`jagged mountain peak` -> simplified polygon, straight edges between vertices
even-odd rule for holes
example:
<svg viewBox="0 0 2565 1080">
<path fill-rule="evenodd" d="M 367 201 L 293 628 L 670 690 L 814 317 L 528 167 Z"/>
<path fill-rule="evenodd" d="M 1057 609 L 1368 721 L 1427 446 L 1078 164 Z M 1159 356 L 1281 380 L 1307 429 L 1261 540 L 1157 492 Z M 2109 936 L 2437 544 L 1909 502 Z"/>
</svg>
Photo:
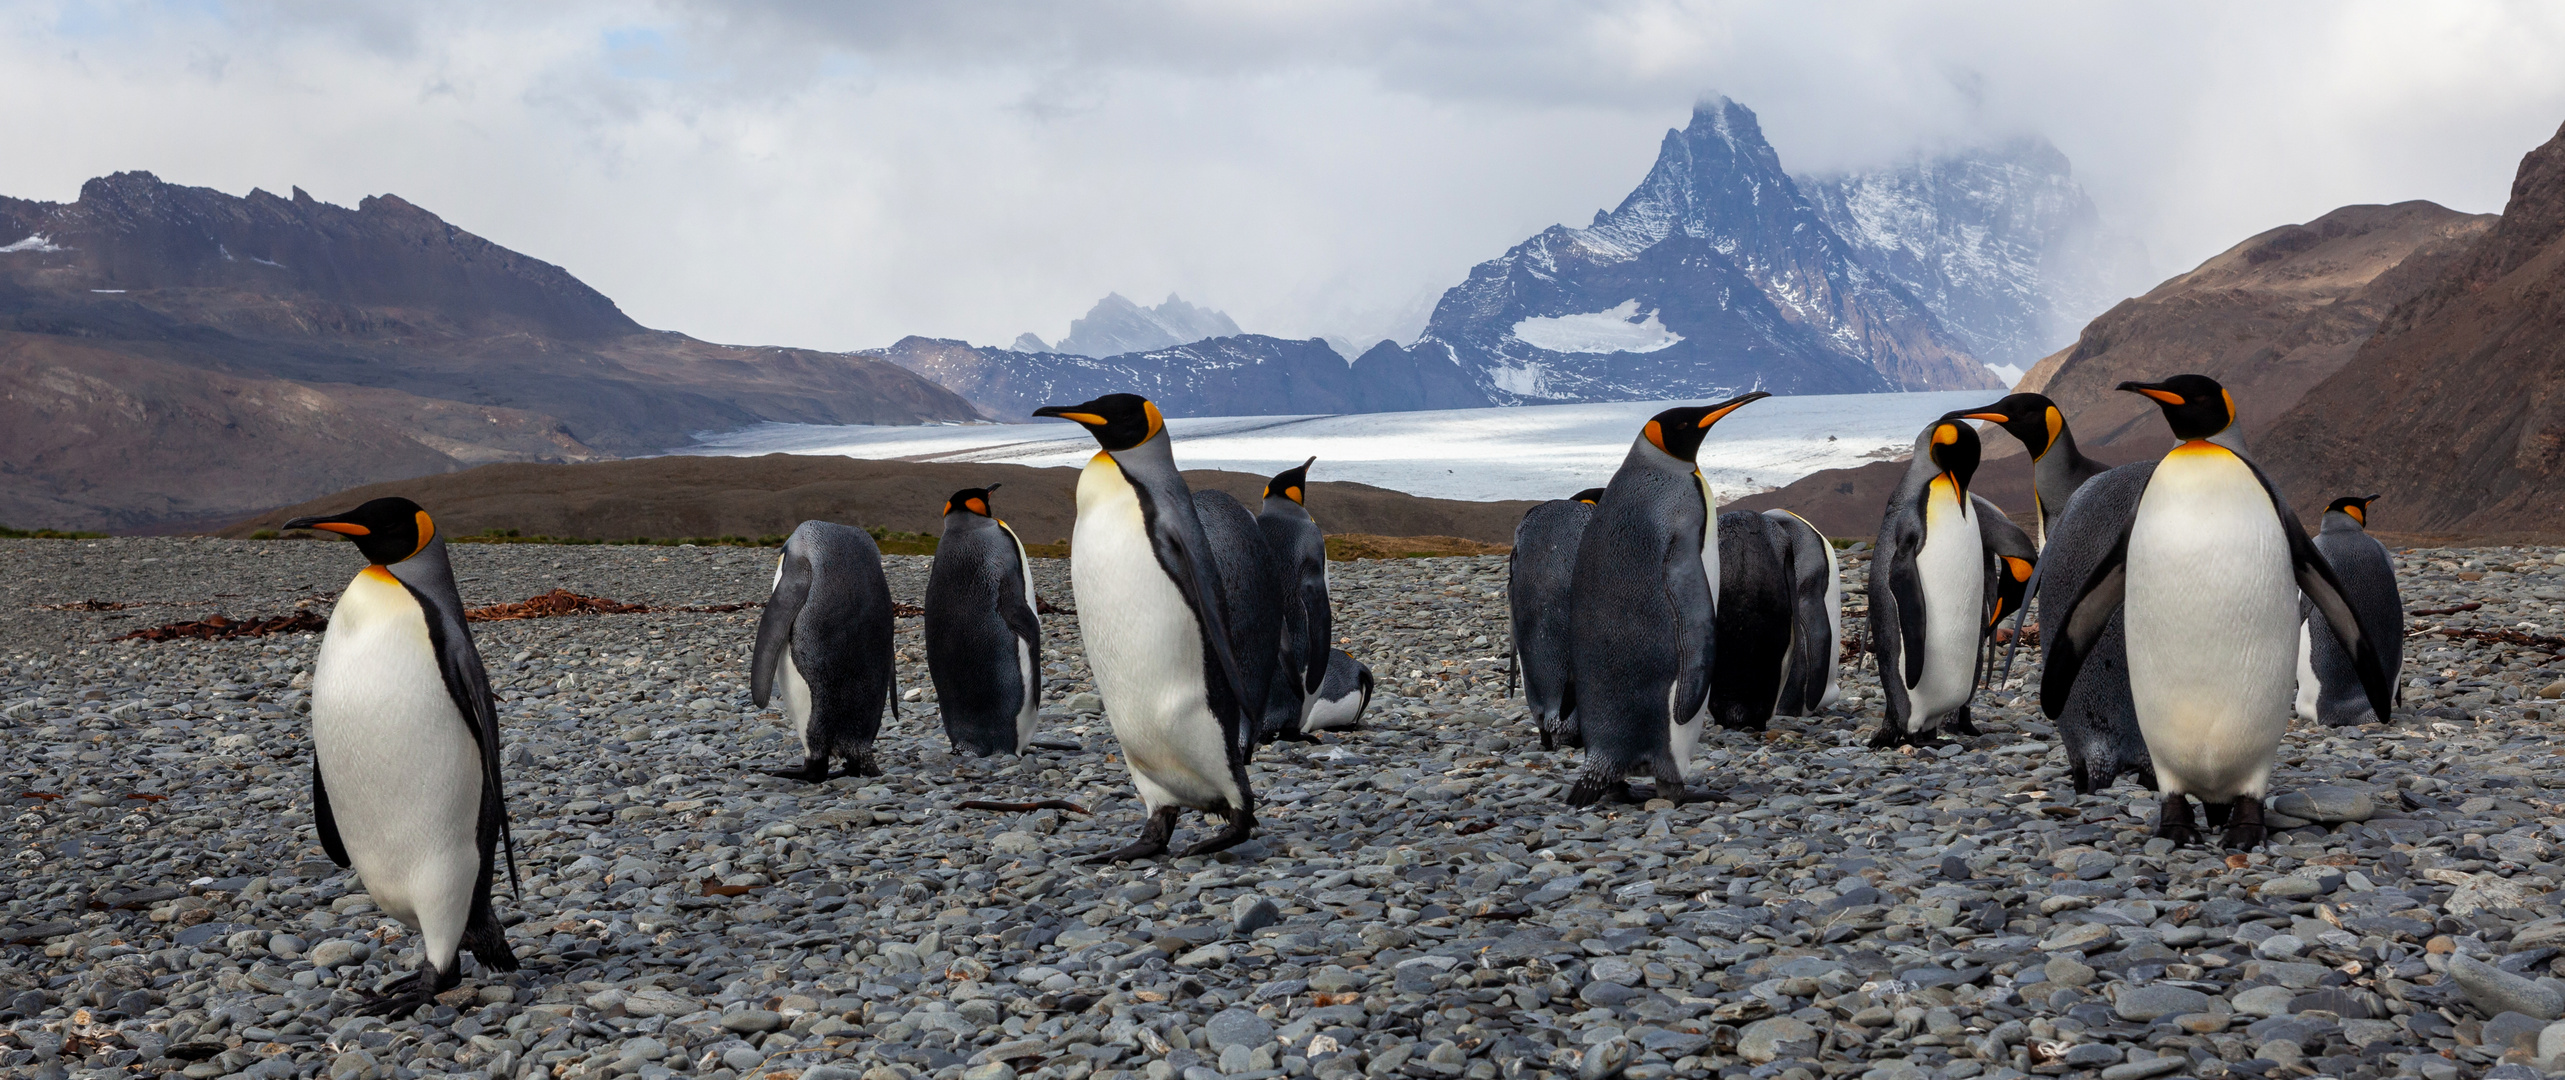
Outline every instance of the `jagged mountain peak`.
<svg viewBox="0 0 2565 1080">
<path fill-rule="evenodd" d="M 1193 305 L 1172 292 L 1156 307 L 1144 307 L 1114 291 L 1095 304 L 1085 316 L 1072 322 L 1071 332 L 1054 346 L 1060 352 L 1093 357 L 1101 357 L 1169 348 L 1211 338 L 1241 335 L 1239 326 L 1221 311 Z M 1018 339 L 1019 346 L 1025 343 L 1026 334 Z"/>
</svg>

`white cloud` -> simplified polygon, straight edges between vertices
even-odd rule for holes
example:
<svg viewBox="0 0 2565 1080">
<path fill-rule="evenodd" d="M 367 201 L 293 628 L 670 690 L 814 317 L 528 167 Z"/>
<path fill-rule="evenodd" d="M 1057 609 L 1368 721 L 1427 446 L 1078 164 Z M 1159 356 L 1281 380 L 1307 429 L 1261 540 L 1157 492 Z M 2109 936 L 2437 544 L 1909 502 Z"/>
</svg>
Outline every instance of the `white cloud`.
<svg viewBox="0 0 2565 1080">
<path fill-rule="evenodd" d="M 68 200 L 86 177 L 130 167 L 237 193 L 299 185 L 332 202 L 393 191 L 495 241 L 569 267 L 646 323 L 728 341 L 853 347 L 916 331 L 1000 344 L 1029 329 L 1054 338 L 1099 296 L 1184 294 L 1264 333 L 1368 337 L 1413 324 L 1417 303 L 1533 231 L 1618 202 L 1698 95 L 1725 91 L 1752 107 L 1793 169 L 1853 166 L 1952 141 L 2037 130 L 2065 149 L 2106 211 L 2144 238 L 2167 273 L 2278 223 L 2306 220 L 2343 203 L 2429 198 L 2469 211 L 2498 210 L 2519 157 L 2565 121 L 2565 10 L 2529 5 L 1807 5 L 1783 3 L 1515 3 L 691 4 L 248 4 L 214 8 L 35 3 L 0 7 L 0 99 L 11 103 L 0 195 Z"/>
</svg>

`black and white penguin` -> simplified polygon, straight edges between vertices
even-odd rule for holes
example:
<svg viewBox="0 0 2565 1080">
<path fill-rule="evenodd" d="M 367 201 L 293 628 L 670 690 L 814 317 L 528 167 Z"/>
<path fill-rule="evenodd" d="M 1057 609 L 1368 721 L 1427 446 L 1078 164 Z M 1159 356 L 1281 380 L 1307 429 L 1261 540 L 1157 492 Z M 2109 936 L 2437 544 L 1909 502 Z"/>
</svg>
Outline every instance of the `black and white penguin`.
<svg viewBox="0 0 2565 1080">
<path fill-rule="evenodd" d="M 1590 805 L 1608 797 L 1628 798 L 1627 777 L 1643 772 L 1655 778 L 1657 797 L 1682 800 L 1692 753 L 1706 716 L 1716 647 L 1716 602 L 1721 564 L 1712 493 L 1694 462 L 1711 425 L 1731 412 L 1769 394 L 1756 392 L 1716 405 L 1665 410 L 1647 422 L 1607 488 L 1578 544 L 1569 597 L 1576 726 L 1585 740 L 1587 762 L 1567 793 L 1571 805 Z"/>
<path fill-rule="evenodd" d="M 801 738 L 805 758 L 797 769 L 770 770 L 770 775 L 816 783 L 829 779 L 831 760 L 844 761 L 841 776 L 879 776 L 873 748 L 886 707 L 895 711 L 894 613 L 878 547 L 865 530 L 812 519 L 801 523 L 786 541 L 757 632 L 750 671 L 752 701 L 761 708 L 780 693 L 785 714 Z"/>
<path fill-rule="evenodd" d="M 1782 554 L 1796 605 L 1782 690 L 1774 710 L 1781 715 L 1806 716 L 1833 705 L 1839 699 L 1838 666 L 1840 661 L 1842 594 L 1839 564 L 1833 545 L 1810 522 L 1788 510 L 1776 509 L 1763 512 L 1771 526 L 1774 543 Z"/>
<path fill-rule="evenodd" d="M 313 795 L 316 832 L 325 851 L 339 867 L 353 867 L 373 904 L 420 933 L 422 966 L 362 1009 L 382 1016 L 407 1013 L 461 982 L 458 950 L 468 950 L 486 970 L 515 971 L 519 966 L 491 906 L 491 887 L 500 851 L 506 850 L 512 886 L 515 872 L 499 765 L 500 731 L 486 673 L 469 631 L 442 537 L 428 513 L 406 498 L 373 499 L 346 513 L 292 519 L 282 528 L 323 530 L 348 536 L 369 563 L 349 584 L 334 606 L 314 667 L 310 706 L 314 745 Z"/>
<path fill-rule="evenodd" d="M 2185 374 L 2159 383 L 2126 382 L 2119 388 L 2155 399 L 2181 443 L 2158 462 L 2118 542 L 2058 617 L 2063 631 L 2049 647 L 2043 682 L 2043 709 L 2055 717 L 2113 610 L 2124 610 L 2130 689 L 2163 798 L 2157 834 L 2183 844 L 2200 838 L 2186 796 L 2200 797 L 2228 847 L 2252 847 L 2265 838 L 2261 803 L 2290 712 L 2299 595 L 2303 592 L 2349 650 L 2374 712 L 2388 714 L 2392 694 L 2387 671 L 2337 577 L 2253 462 L 2215 438 L 2230 429 L 2237 414 L 2231 397 L 2213 378 Z"/>
<path fill-rule="evenodd" d="M 2130 693 L 2123 613 L 2113 612 L 2103 625 L 2084 659 L 2082 670 L 2060 709 L 2052 714 L 2067 761 L 2069 781 L 2079 793 L 2089 794 L 2107 787 L 2125 773 L 2151 789 L 2157 779 Z M 2039 603 L 2039 632 L 2044 657 L 2064 633 L 2062 617 L 2106 558 L 2112 558 L 2158 463 L 2144 460 L 2111 469 L 2083 483 L 2054 518 L 2040 555 L 2035 592 Z"/>
<path fill-rule="evenodd" d="M 1190 493 L 1216 573 L 1214 577 L 1226 607 L 1231 638 L 1244 650 L 1237 655 L 1244 676 L 1266 687 L 1256 733 L 1259 743 L 1281 739 L 1306 740 L 1301 725 L 1307 694 L 1298 668 L 1298 641 L 1288 640 L 1300 608 L 1279 560 L 1257 519 L 1236 498 L 1223 491 L 1201 490 Z"/>
<path fill-rule="evenodd" d="M 1247 840 L 1254 827 L 1253 798 L 1245 768 L 1265 706 L 1266 682 L 1247 675 L 1257 644 L 1234 636 L 1217 566 L 1190 490 L 1176 468 L 1163 417 L 1151 401 L 1133 394 L 1110 394 L 1079 405 L 1045 407 L 1034 414 L 1079 422 L 1102 447 L 1081 472 L 1072 540 L 1072 579 L 1088 663 L 1125 760 L 1149 814 L 1142 838 L 1096 862 L 1149 857 L 1167 850 L 1180 808 L 1193 807 L 1228 819 L 1224 830 L 1184 851 L 1185 855 L 1208 854 Z"/>
<path fill-rule="evenodd" d="M 1326 675 L 1319 689 L 1311 695 L 1303 723 L 1305 731 L 1345 729 L 1358 726 L 1374 690 L 1374 676 L 1368 667 L 1340 649 L 1330 649 Z"/>
<path fill-rule="evenodd" d="M 1985 407 L 1946 414 L 1944 420 L 1964 419 L 1993 422 L 2022 442 L 2033 458 L 2033 494 L 2038 546 L 2046 546 L 2052 523 L 2083 483 L 2106 470 L 2106 465 L 2080 454 L 2061 410 L 2052 400 L 2039 393 L 2016 393 Z"/>
<path fill-rule="evenodd" d="M 2332 568 L 2365 632 L 2378 645 L 2379 658 L 2401 698 L 2403 601 L 2395 579 L 2393 562 L 2385 548 L 2365 531 L 2367 505 L 2380 496 L 2336 498 L 2329 506 L 2311 543 Z M 2315 610 L 2312 601 L 2302 601 L 2297 712 L 2301 717 L 2330 726 L 2347 726 L 2380 721 L 2370 706 L 2350 654 Z"/>
<path fill-rule="evenodd" d="M 955 750 L 980 756 L 1021 753 L 1036 726 L 1040 696 L 1041 629 L 1028 562 L 1019 537 L 991 511 L 991 494 L 1000 484 L 957 491 L 944 503 L 942 533 L 933 558 L 924 601 L 923 628 L 928 665 L 946 733 Z"/>
<path fill-rule="evenodd" d="M 1773 524 L 1760 513 L 1739 510 L 1718 515 L 1719 576 L 1715 597 L 1717 636 L 1712 668 L 1709 707 L 1711 718 L 1724 729 L 1760 731 L 1767 729 L 1786 680 L 1799 607 L 1788 567 L 1775 540 Z"/>
<path fill-rule="evenodd" d="M 1572 639 L 1568 598 L 1580 539 L 1594 513 L 1602 489 L 1590 489 L 1571 498 L 1550 500 L 1534 505 L 1517 524 L 1508 566 L 1508 593 L 1514 673 L 1520 680 L 1530 716 L 1546 750 L 1584 745 L 1574 725 L 1575 699 L 1572 677 Z"/>
<path fill-rule="evenodd" d="M 1307 470 L 1315 457 L 1268 479 L 1256 519 L 1273 554 L 1284 590 L 1283 662 L 1287 675 L 1299 679 L 1304 711 L 1326 678 L 1334 641 L 1324 534 L 1306 507 Z M 1305 716 L 1279 730 L 1269 723 L 1263 737 L 1271 738 L 1294 734 L 1306 729 Z M 1268 701 L 1269 716 L 1276 703 Z"/>
<path fill-rule="evenodd" d="M 1870 742 L 1873 747 L 1921 744 L 1946 727 L 1960 733 L 1973 733 L 1966 710 L 1975 691 L 1986 602 L 1987 556 L 1980 515 L 1967 490 L 1981 451 L 1973 427 L 1958 421 L 1941 419 L 1920 434 L 1909 470 L 1888 501 L 1870 568 L 1868 593 L 1872 648 L 1888 702 L 1882 727 Z"/>
<path fill-rule="evenodd" d="M 2002 620 L 2022 613 L 2039 554 L 2033 541 L 1997 504 L 1974 492 L 1970 497 L 1973 511 L 1977 517 L 1987 558 L 1984 601 L 1987 614 L 1983 629 L 1983 668 L 1991 678 L 2001 653 L 1996 638 Z"/>
</svg>

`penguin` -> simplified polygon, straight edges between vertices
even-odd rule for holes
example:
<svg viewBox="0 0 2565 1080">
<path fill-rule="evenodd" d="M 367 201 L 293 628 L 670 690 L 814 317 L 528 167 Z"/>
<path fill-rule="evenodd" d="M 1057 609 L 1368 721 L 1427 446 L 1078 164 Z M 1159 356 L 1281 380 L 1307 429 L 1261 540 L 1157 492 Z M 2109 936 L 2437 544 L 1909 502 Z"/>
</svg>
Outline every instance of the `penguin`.
<svg viewBox="0 0 2565 1080">
<path fill-rule="evenodd" d="M 1257 521 L 1275 561 L 1284 590 L 1283 662 L 1288 674 L 1302 681 L 1297 697 L 1307 706 L 1327 676 L 1334 638 L 1329 593 L 1328 562 L 1323 533 L 1306 507 L 1306 471 L 1315 460 L 1313 456 L 1298 466 L 1273 476 L 1265 486 Z M 1268 724 L 1264 738 L 1296 736 L 1306 729 L 1305 716 L 1277 729 Z"/>
<path fill-rule="evenodd" d="M 1568 499 L 1554 499 L 1534 505 L 1517 524 L 1508 561 L 1508 593 L 1514 676 L 1519 676 L 1529 713 L 1546 751 L 1584 745 L 1573 723 L 1575 708 L 1568 595 L 1579 543 L 1601 497 L 1601 489 L 1590 489 Z"/>
<path fill-rule="evenodd" d="M 750 675 L 752 701 L 762 708 L 780 691 L 784 711 L 801 738 L 804 756 L 798 768 L 769 771 L 769 775 L 815 783 L 829 779 L 832 759 L 845 762 L 840 776 L 880 776 L 873 752 L 885 706 L 897 715 L 892 604 L 877 545 L 866 531 L 828 521 L 802 521 L 785 543 L 755 639 Z"/>
<path fill-rule="evenodd" d="M 2389 553 L 2365 529 L 2367 507 L 2379 495 L 2337 498 L 2330 504 L 2311 543 L 2335 573 L 2356 616 L 2380 653 L 2379 659 L 2401 698 L 2403 604 Z M 2297 712 L 2303 718 L 2330 726 L 2348 726 L 2381 721 L 2364 696 L 2352 658 L 2309 601 L 2302 601 Z"/>
<path fill-rule="evenodd" d="M 1875 748 L 1920 744 L 1946 728 L 1955 733 L 1975 733 L 1966 711 L 1975 689 L 1986 603 L 1986 547 L 1979 512 L 1966 488 L 1978 462 L 1980 447 L 1973 426 L 1953 420 L 1938 420 L 1920 434 L 1909 471 L 1888 502 L 1869 572 L 1871 644 L 1888 702 L 1883 724 L 1869 744 Z"/>
<path fill-rule="evenodd" d="M 2052 715 L 2068 762 L 2069 781 L 2081 795 L 2100 791 L 2125 773 L 2151 789 L 2157 778 L 2130 694 L 2123 614 L 2115 612 L 2104 622 L 2061 709 Z M 2064 633 L 2062 615 L 2119 541 L 2157 465 L 2151 460 L 2113 468 L 2085 482 L 2057 513 L 2040 556 L 2035 591 L 2039 604 L 2039 630 L 2044 658 Z"/>
<path fill-rule="evenodd" d="M 933 557 L 923 605 L 923 627 L 928 665 L 948 738 L 956 751 L 981 756 L 1022 753 L 1036 726 L 1040 696 L 1041 629 L 1028 562 L 1019 536 L 992 512 L 990 497 L 999 484 L 956 491 L 943 504 L 943 530 Z"/>
<path fill-rule="evenodd" d="M 1694 462 L 1711 425 L 1740 407 L 1770 395 L 1757 391 L 1719 404 L 1664 410 L 1648 421 L 1610 482 L 1577 546 L 1568 596 L 1576 727 L 1585 742 L 1586 764 L 1567 792 L 1570 805 L 1591 805 L 1607 797 L 1629 798 L 1626 777 L 1644 771 L 1655 778 L 1657 797 L 1683 801 L 1691 756 L 1706 714 L 1716 647 L 1716 601 L 1721 563 L 1712 492 Z"/>
<path fill-rule="evenodd" d="M 491 887 L 499 854 L 505 852 L 512 889 L 517 879 L 499 764 L 500 735 L 494 698 L 468 627 L 443 540 L 429 514 L 407 498 L 374 499 L 344 513 L 294 518 L 282 526 L 348 535 L 368 562 L 337 599 L 316 659 L 311 690 L 314 819 L 319 841 L 334 864 L 353 868 L 375 906 L 418 932 L 423 950 L 421 966 L 360 1008 L 375 1015 L 405 1015 L 461 982 L 458 951 L 469 951 L 486 971 L 517 971 L 519 964 L 492 909 Z"/>
<path fill-rule="evenodd" d="M 1308 692 L 1303 687 L 1298 647 L 1303 643 L 1286 635 L 1295 625 L 1298 599 L 1258 520 L 1233 496 L 1214 489 L 1190 493 L 1216 572 L 1213 578 L 1226 606 L 1230 636 L 1247 651 L 1237 653 L 1243 676 L 1266 688 L 1254 735 L 1259 743 L 1280 739 L 1307 740 L 1300 726 Z"/>
<path fill-rule="evenodd" d="M 2105 471 L 2108 467 L 2080 453 L 2060 408 L 2050 399 L 2039 393 L 2015 393 L 1985 407 L 1948 413 L 1941 419 L 1990 421 L 2020 440 L 2033 458 L 2033 496 L 2037 546 L 2045 547 L 2054 518 L 2061 513 L 2079 486 Z"/>
<path fill-rule="evenodd" d="M 1043 407 L 1033 415 L 1069 419 L 1085 428 L 1101 446 L 1081 472 L 1072 537 L 1072 577 L 1086 654 L 1111 725 L 1149 816 L 1139 841 L 1093 860 L 1100 863 L 1154 856 L 1169 848 L 1178 812 L 1187 806 L 1227 818 L 1223 830 L 1183 851 L 1187 857 L 1221 850 L 1247 840 L 1254 830 L 1253 797 L 1245 767 L 1265 705 L 1266 682 L 1249 680 L 1244 665 L 1253 655 L 1252 643 L 1234 637 L 1217 566 L 1190 490 L 1176 468 L 1163 416 L 1153 403 L 1138 395 L 1117 392 L 1077 405 Z"/>
<path fill-rule="evenodd" d="M 1997 504 L 1974 492 L 1969 498 L 1978 521 L 1987 559 L 1984 602 L 1988 614 L 1983 629 L 1982 667 L 1991 679 L 2000 652 L 1996 640 L 2002 619 L 2021 613 L 2035 569 L 2038 555 L 2033 540 Z"/>
<path fill-rule="evenodd" d="M 1718 516 L 1719 578 L 1714 600 L 1716 637 L 1709 696 L 1710 717 L 1723 729 L 1761 731 L 1767 729 L 1787 677 L 1798 604 L 1771 522 L 1760 513 L 1732 510 Z"/>
<path fill-rule="evenodd" d="M 1312 694 L 1303 721 L 1304 730 L 1310 731 L 1342 729 L 1357 727 L 1374 690 L 1374 675 L 1368 667 L 1340 649 L 1331 649 L 1325 678 L 1318 690 Z"/>
<path fill-rule="evenodd" d="M 1782 715 L 1805 716 L 1834 705 L 1840 696 L 1837 668 L 1840 661 L 1842 593 L 1839 565 L 1834 547 L 1812 524 L 1789 510 L 1776 509 L 1763 512 L 1772 527 L 1773 542 L 1782 554 L 1795 604 L 1785 675 L 1775 711 Z"/>
<path fill-rule="evenodd" d="M 2162 798 L 2156 834 L 2180 844 L 2199 841 L 2187 797 L 2198 796 L 2227 848 L 2251 848 L 2265 840 L 2262 800 L 2289 715 L 2300 593 L 2310 600 L 2347 649 L 2374 712 L 2389 716 L 2392 693 L 2379 651 L 2336 575 L 2254 462 L 2216 438 L 2232 428 L 2237 413 L 2231 395 L 2212 378 L 2188 373 L 2157 383 L 2125 382 L 2118 388 L 2156 400 L 2180 444 L 2158 461 L 2115 543 L 2056 618 L 2063 630 L 2049 646 L 2042 690 L 2043 711 L 2058 715 L 2110 613 L 2123 611 L 2130 689 Z"/>
</svg>

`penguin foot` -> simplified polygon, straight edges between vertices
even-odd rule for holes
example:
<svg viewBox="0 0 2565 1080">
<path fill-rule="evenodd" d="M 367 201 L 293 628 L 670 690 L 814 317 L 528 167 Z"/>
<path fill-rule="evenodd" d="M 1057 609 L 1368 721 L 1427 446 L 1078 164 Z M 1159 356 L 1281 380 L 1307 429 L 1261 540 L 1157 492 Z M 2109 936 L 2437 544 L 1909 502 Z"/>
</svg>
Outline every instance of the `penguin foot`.
<svg viewBox="0 0 2565 1080">
<path fill-rule="evenodd" d="M 1636 804 L 1639 800 L 1635 799 L 1626 779 L 1601 780 L 1586 776 L 1578 779 L 1566 795 L 1569 806 L 1589 806 L 1607 803 Z"/>
<path fill-rule="evenodd" d="M 845 766 L 833 775 L 841 777 L 871 777 L 884 775 L 869 744 L 864 747 L 844 755 Z"/>
<path fill-rule="evenodd" d="M 801 765 L 793 769 L 785 770 L 759 770 L 766 775 L 810 783 L 819 783 L 829 778 L 827 759 L 823 756 L 806 757 Z"/>
<path fill-rule="evenodd" d="M 1147 820 L 1141 837 L 1133 843 L 1121 849 L 1087 860 L 1087 865 L 1107 865 L 1113 863 L 1153 857 L 1165 853 L 1173 836 L 1179 807 L 1167 806 L 1154 811 Z"/>
<path fill-rule="evenodd" d="M 2212 830 L 2226 828 L 2231 814 L 2232 806 L 2228 804 L 2217 804 L 2203 803 L 2207 825 Z"/>
<path fill-rule="evenodd" d="M 1245 841 L 1251 837 L 1255 821 L 1251 812 L 1241 810 L 1232 813 L 1227 823 L 1221 831 L 1179 852 L 1178 858 L 1205 856 L 1232 847 Z"/>
<path fill-rule="evenodd" d="M 1890 749 L 1904 744 L 1907 738 L 1905 733 L 1892 723 L 1884 722 L 1865 743 L 1871 749 Z"/>
<path fill-rule="evenodd" d="M 388 1017 L 403 1017 L 423 1006 L 433 1004 L 435 996 L 460 984 L 461 980 L 461 966 L 458 962 L 451 971 L 439 971 L 432 967 L 423 967 L 396 981 L 379 993 L 364 995 L 366 999 L 354 1009 L 358 1014 Z"/>
<path fill-rule="evenodd" d="M 2267 840 L 2267 830 L 2263 820 L 2263 808 L 2261 799 L 2252 797 L 2238 797 L 2230 807 L 2230 821 L 2222 838 L 2222 846 L 2232 850 L 2249 850 L 2262 845 Z"/>
<path fill-rule="evenodd" d="M 2179 794 L 2165 795 L 2160 803 L 2159 820 L 2153 836 L 2169 839 L 2178 847 L 2201 843 L 2203 838 L 2195 824 L 2187 797 Z"/>
<path fill-rule="evenodd" d="M 1973 724 L 1969 707 L 1962 706 L 1958 711 L 1944 720 L 1940 730 L 1949 735 L 1977 736 L 1983 733 Z"/>
</svg>

